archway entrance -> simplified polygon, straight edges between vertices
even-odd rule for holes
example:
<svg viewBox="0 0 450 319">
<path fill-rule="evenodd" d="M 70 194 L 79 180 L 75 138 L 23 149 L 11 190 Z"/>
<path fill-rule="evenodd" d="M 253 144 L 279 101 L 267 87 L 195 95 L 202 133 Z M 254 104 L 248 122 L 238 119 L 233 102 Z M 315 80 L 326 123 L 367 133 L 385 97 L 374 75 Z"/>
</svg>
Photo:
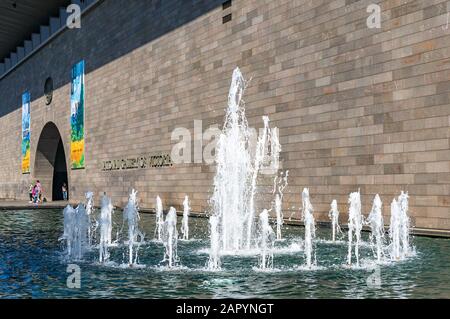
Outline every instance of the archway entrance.
<svg viewBox="0 0 450 319">
<path fill-rule="evenodd" d="M 43 197 L 52 201 L 63 200 L 63 195 L 61 189 L 64 183 L 68 184 L 68 179 L 65 153 L 63 143 L 58 129 L 54 123 L 48 122 L 44 127 L 41 133 L 38 144 L 35 158 L 34 177 L 35 179 L 40 181 L 42 185 Z"/>
</svg>

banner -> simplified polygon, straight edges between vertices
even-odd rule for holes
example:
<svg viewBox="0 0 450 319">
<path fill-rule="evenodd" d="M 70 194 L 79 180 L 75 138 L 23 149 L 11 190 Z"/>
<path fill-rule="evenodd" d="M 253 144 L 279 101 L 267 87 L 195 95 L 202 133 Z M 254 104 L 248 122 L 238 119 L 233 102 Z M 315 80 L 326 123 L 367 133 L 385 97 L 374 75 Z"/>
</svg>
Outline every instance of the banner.
<svg viewBox="0 0 450 319">
<path fill-rule="evenodd" d="M 71 102 L 71 165 L 72 169 L 84 168 L 85 163 L 84 148 L 84 61 L 82 60 L 73 66 L 72 70 L 71 91 L 70 104 Z"/>
<path fill-rule="evenodd" d="M 22 143 L 21 147 L 22 157 L 22 174 L 26 174 L 30 173 L 30 93 L 27 91 L 22 94 Z"/>
</svg>

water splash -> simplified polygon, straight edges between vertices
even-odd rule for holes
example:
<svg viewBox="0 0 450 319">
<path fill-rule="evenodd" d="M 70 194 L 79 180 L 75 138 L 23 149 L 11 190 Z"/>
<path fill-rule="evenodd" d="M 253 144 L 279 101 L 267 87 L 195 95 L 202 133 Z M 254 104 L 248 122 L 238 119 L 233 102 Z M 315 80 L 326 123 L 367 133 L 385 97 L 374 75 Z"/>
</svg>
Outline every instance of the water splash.
<svg viewBox="0 0 450 319">
<path fill-rule="evenodd" d="M 93 238 L 95 238 L 96 228 L 97 230 L 98 225 L 97 221 L 95 219 L 95 210 L 94 205 L 93 192 L 88 192 L 85 194 L 86 202 L 86 213 L 88 217 L 88 226 L 89 224 L 88 231 L 88 235 L 89 245 L 91 248 L 92 244 Z"/>
<path fill-rule="evenodd" d="M 282 202 L 281 197 L 279 194 L 276 194 L 275 198 L 274 207 L 275 205 L 276 219 L 277 232 L 276 236 L 277 240 L 281 240 L 282 239 L 281 228 L 283 224 L 283 223 Z"/>
<path fill-rule="evenodd" d="M 137 265 L 138 261 L 138 253 L 139 247 L 142 242 L 144 238 L 143 234 L 139 229 L 139 222 L 140 218 L 138 206 L 137 201 L 137 192 L 133 188 L 129 196 L 128 202 L 124 209 L 123 214 L 123 224 L 127 223 L 128 229 L 128 265 L 130 266 Z M 137 247 L 133 255 L 133 250 L 136 245 Z"/>
<path fill-rule="evenodd" d="M 339 223 L 339 214 L 338 207 L 336 199 L 332 199 L 334 200 L 331 203 L 331 208 L 328 214 L 329 218 L 331 219 L 332 225 L 332 241 L 335 242 L 336 240 L 336 235 L 338 235 L 342 233 Z"/>
<path fill-rule="evenodd" d="M 249 137 L 248 125 L 244 109 L 241 105 L 241 100 L 245 85 L 245 81 L 239 69 L 235 69 L 233 73 L 228 99 L 228 107 L 223 130 L 218 140 L 216 151 L 216 160 L 217 164 L 216 175 L 214 179 L 214 190 L 211 202 L 214 214 L 218 217 L 219 226 L 215 229 L 220 232 L 220 249 L 229 250 L 238 250 L 244 247 L 244 218 L 246 214 L 248 205 L 247 198 L 249 191 L 247 186 L 251 180 L 251 161 L 250 154 L 246 148 Z"/>
<path fill-rule="evenodd" d="M 376 194 L 373 203 L 372 209 L 368 217 L 367 222 L 371 229 L 370 240 L 372 245 L 375 249 L 375 256 L 378 262 L 381 262 L 383 257 L 384 245 L 383 241 L 384 239 L 384 224 L 382 212 L 382 203 L 380 198 L 378 194 Z"/>
<path fill-rule="evenodd" d="M 252 241 L 253 229 L 255 210 L 255 202 L 254 198 L 256 193 L 256 185 L 258 174 L 260 170 L 263 163 L 265 153 L 268 141 L 269 127 L 269 119 L 266 115 L 261 118 L 263 119 L 264 127 L 262 134 L 258 138 L 254 161 L 251 174 L 252 175 L 251 180 L 250 192 L 248 217 L 246 223 L 247 227 L 246 246 L 247 250 L 251 248 Z"/>
<path fill-rule="evenodd" d="M 304 251 L 306 259 L 306 266 L 309 268 L 316 265 L 316 260 L 312 261 L 313 254 L 315 254 L 314 250 L 313 241 L 315 237 L 315 222 L 313 214 L 313 207 L 310 201 L 309 192 L 309 188 L 304 188 L 302 194 L 302 219 L 304 223 L 305 230 Z"/>
<path fill-rule="evenodd" d="M 112 242 L 112 222 L 113 206 L 110 198 L 103 194 L 101 201 L 101 209 L 99 222 L 100 230 L 99 256 L 99 261 L 104 263 L 104 262 L 108 261 L 109 257 L 108 247 Z"/>
<path fill-rule="evenodd" d="M 259 217 L 260 221 L 260 250 L 261 252 L 259 265 L 259 269 L 264 270 L 273 269 L 273 249 L 274 245 L 275 235 L 272 228 L 269 223 L 269 214 L 266 208 L 261 213 Z"/>
<path fill-rule="evenodd" d="M 272 128 L 274 129 L 268 129 L 268 141 L 270 144 L 270 163 L 269 168 L 263 168 L 266 170 L 268 169 L 273 171 L 276 173 L 278 170 L 280 166 L 280 161 L 279 163 L 281 150 L 281 145 L 279 141 L 279 131 L 277 127 Z M 286 182 L 285 186 L 287 186 L 287 180 L 288 172 L 290 171 L 286 171 L 285 179 L 284 176 L 285 182 Z M 271 173 L 270 171 L 266 173 Z"/>
<path fill-rule="evenodd" d="M 408 216 L 408 194 L 402 191 L 398 199 L 394 199 L 391 204 L 391 216 L 389 234 L 391 240 L 390 247 L 390 255 L 392 260 L 400 260 L 405 258 L 411 254 L 412 250 L 410 246 L 409 240 L 410 224 L 410 220 Z"/>
<path fill-rule="evenodd" d="M 209 254 L 210 254 L 207 266 L 207 269 L 213 271 L 221 270 L 220 249 L 220 239 L 219 235 L 220 233 L 218 228 L 219 226 L 219 220 L 218 216 L 213 215 L 209 217 L 210 234 L 211 246 Z"/>
<path fill-rule="evenodd" d="M 159 196 L 157 196 L 156 201 L 156 222 L 155 237 L 158 241 L 162 241 L 162 231 L 164 223 L 163 207 L 161 199 Z"/>
<path fill-rule="evenodd" d="M 348 249 L 347 264 L 350 265 L 352 264 L 352 255 L 353 241 L 353 237 L 355 237 L 354 251 L 356 259 L 356 266 L 359 267 L 359 249 L 361 237 L 361 232 L 363 224 L 363 218 L 361 212 L 361 206 L 360 191 L 354 192 L 349 195 L 349 210 L 348 233 Z"/>
<path fill-rule="evenodd" d="M 287 187 L 288 181 L 288 176 L 289 172 L 288 169 L 283 177 L 283 172 L 281 172 L 281 176 L 275 176 L 274 181 L 274 185 L 273 194 L 275 194 L 276 192 L 274 203 L 274 207 L 276 215 L 277 233 L 277 240 L 281 240 L 282 238 L 281 227 L 282 229 L 283 221 L 282 202 L 284 189 Z"/>
<path fill-rule="evenodd" d="M 235 68 L 233 74 L 228 97 L 228 103 L 223 130 L 218 139 L 216 151 L 216 163 L 217 163 L 213 194 L 210 200 L 213 213 L 218 219 L 218 224 L 215 229 L 219 232 L 219 249 L 226 251 L 236 251 L 249 249 L 255 245 L 257 241 L 255 235 L 255 204 L 256 184 L 259 171 L 266 162 L 277 162 L 270 158 L 265 157 L 265 152 L 270 144 L 276 154 L 271 154 L 271 157 L 279 157 L 276 146 L 277 138 L 270 142 L 275 134 L 270 133 L 268 117 L 263 117 L 264 128 L 258 139 L 253 160 L 249 148 L 251 134 L 245 115 L 245 110 L 242 98 L 246 83 L 239 69 Z"/>
<path fill-rule="evenodd" d="M 76 241 L 75 234 L 76 230 L 75 229 L 75 210 L 71 205 L 67 205 L 64 209 L 63 211 L 64 223 L 64 231 L 63 235 L 59 238 L 60 241 L 64 240 L 66 243 L 66 254 L 69 261 L 72 257 L 72 252 L 74 249 L 74 242 Z"/>
<path fill-rule="evenodd" d="M 391 259 L 396 260 L 400 259 L 401 256 L 400 251 L 400 211 L 399 206 L 395 198 L 391 203 L 391 214 L 389 234 L 391 242 L 390 245 L 390 251 Z"/>
<path fill-rule="evenodd" d="M 182 221 L 181 232 L 183 236 L 182 237 L 183 240 L 188 240 L 189 238 L 189 222 L 188 224 L 190 210 L 189 201 L 189 199 L 187 195 L 186 195 L 184 200 L 183 203 L 183 216 Z"/>
<path fill-rule="evenodd" d="M 76 227 L 78 229 L 79 235 L 79 242 L 78 242 L 80 247 L 79 250 L 82 251 L 86 251 L 90 249 L 91 247 L 89 243 L 89 237 L 91 224 L 90 223 L 90 216 L 89 216 L 83 203 L 80 203 L 75 210 L 76 210 L 76 217 L 77 222 Z"/>
<path fill-rule="evenodd" d="M 58 239 L 66 241 L 66 258 L 69 260 L 82 260 L 85 253 L 89 248 L 89 243 L 88 230 L 89 226 L 87 213 L 83 204 L 79 204 L 75 210 L 71 205 L 67 205 L 63 211 L 64 219 L 64 231 L 63 235 Z"/>
<path fill-rule="evenodd" d="M 162 237 L 165 250 L 163 262 L 167 260 L 167 267 L 171 268 L 175 267 L 178 261 L 179 261 L 177 253 L 177 244 L 178 234 L 176 225 L 177 223 L 177 218 L 176 211 L 174 207 L 170 207 L 169 211 L 166 217 L 163 228 L 163 237 Z"/>
<path fill-rule="evenodd" d="M 304 252 L 304 247 L 303 238 L 294 238 L 291 240 L 284 240 L 285 245 L 276 245 L 276 240 L 273 249 L 267 251 L 270 253 L 273 253 L 273 255 L 296 255 L 300 252 Z M 218 257 L 226 256 L 241 257 L 257 257 L 261 255 L 261 251 L 260 247 L 249 250 L 233 251 L 219 251 Z M 205 247 L 197 250 L 196 253 L 201 255 L 205 254 L 209 254 L 211 257 L 211 247 Z M 207 265 L 208 270 L 215 270 L 213 269 L 209 269 L 209 259 Z"/>
<path fill-rule="evenodd" d="M 410 235 L 410 219 L 408 215 L 409 211 L 409 205 L 408 200 L 409 196 L 407 192 L 400 191 L 402 192 L 398 198 L 398 203 L 400 207 L 400 234 L 402 246 L 402 253 L 405 258 L 411 253 L 411 249 L 409 241 Z"/>
</svg>

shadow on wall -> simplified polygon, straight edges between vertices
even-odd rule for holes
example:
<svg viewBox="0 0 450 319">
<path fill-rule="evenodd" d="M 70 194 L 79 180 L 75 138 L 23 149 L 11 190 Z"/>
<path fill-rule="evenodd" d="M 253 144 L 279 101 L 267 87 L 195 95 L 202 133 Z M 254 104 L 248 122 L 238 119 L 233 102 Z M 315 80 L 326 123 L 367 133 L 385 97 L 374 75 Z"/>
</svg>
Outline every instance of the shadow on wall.
<svg viewBox="0 0 450 319">
<path fill-rule="evenodd" d="M 21 107 L 21 93 L 26 90 L 30 90 L 32 102 L 44 95 L 43 84 L 46 78 L 51 75 L 54 82 L 54 91 L 70 82 L 70 72 L 72 65 L 82 59 L 86 59 L 86 74 L 97 69 L 162 36 L 186 24 L 220 6 L 226 0 L 165 0 L 127 1 L 127 7 L 125 11 L 123 1 L 115 0 L 102 0 L 98 6 L 82 17 L 81 29 L 67 29 L 0 81 L 0 94 L 2 102 L 0 106 L 0 117 L 5 115 Z M 158 49 L 156 44 L 151 50 Z M 222 24 L 222 19 L 215 22 Z"/>
</svg>

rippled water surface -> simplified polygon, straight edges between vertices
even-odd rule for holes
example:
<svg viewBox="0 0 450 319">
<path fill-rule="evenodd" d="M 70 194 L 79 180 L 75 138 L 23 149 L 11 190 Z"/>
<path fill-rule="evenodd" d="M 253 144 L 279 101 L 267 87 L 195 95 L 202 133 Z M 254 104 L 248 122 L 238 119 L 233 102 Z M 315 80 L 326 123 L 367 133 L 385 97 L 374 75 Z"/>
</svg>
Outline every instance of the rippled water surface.
<svg viewBox="0 0 450 319">
<path fill-rule="evenodd" d="M 120 267 L 126 255 L 125 247 L 112 248 L 111 265 L 105 266 L 97 264 L 98 252 L 94 249 L 85 256 L 84 261 L 76 263 L 81 267 L 81 289 L 67 289 L 67 264 L 64 260 L 62 243 L 57 241 L 63 230 L 62 210 L 39 210 L 31 211 L 22 210 L 18 211 L 0 211 L 0 298 L 206 298 L 245 298 L 249 297 L 266 298 L 450 298 L 450 239 L 419 237 L 412 238 L 417 254 L 405 261 L 384 264 L 379 267 L 380 286 L 367 285 L 367 278 L 374 273 L 373 255 L 368 243 L 368 235 L 363 233 L 362 264 L 361 269 L 349 269 L 345 267 L 347 247 L 345 242 L 329 243 L 330 233 L 328 229 L 318 229 L 316 247 L 318 268 L 313 270 L 305 270 L 302 266 L 304 262 L 302 247 L 303 227 L 285 226 L 283 233 L 284 240 L 276 242 L 273 271 L 261 272 L 255 269 L 258 264 L 258 256 L 254 253 L 238 256 L 228 255 L 222 257 L 223 272 L 209 272 L 204 270 L 208 257 L 209 246 L 207 220 L 199 218 L 190 218 L 190 233 L 194 238 L 188 241 L 179 241 L 178 252 L 182 265 L 176 270 L 167 270 L 161 262 L 163 258 L 163 245 L 152 240 L 155 226 L 154 215 L 141 214 L 141 228 L 146 234 L 146 241 L 139 251 L 139 263 L 146 267 L 134 269 Z M 113 231 L 120 227 L 121 212 L 116 212 L 115 220 L 119 223 Z M 181 227 L 181 217 L 177 225 Z"/>
</svg>

